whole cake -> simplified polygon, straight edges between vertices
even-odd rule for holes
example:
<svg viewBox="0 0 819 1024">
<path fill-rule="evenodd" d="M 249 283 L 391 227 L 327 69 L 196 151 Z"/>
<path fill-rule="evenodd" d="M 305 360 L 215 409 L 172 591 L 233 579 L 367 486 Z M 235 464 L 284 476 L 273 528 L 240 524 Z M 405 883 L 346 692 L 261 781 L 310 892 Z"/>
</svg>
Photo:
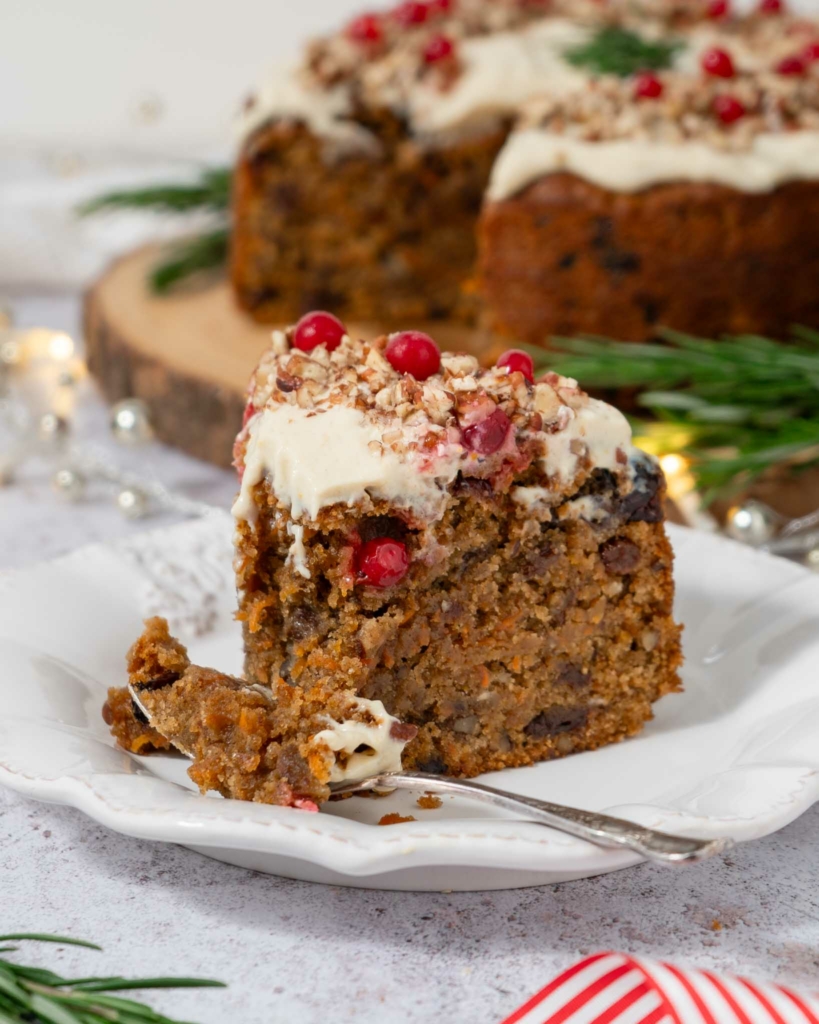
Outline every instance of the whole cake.
<svg viewBox="0 0 819 1024">
<path fill-rule="evenodd" d="M 786 331 L 793 322 L 819 324 L 819 233 L 819 24 L 792 13 L 784 0 L 409 0 L 389 12 L 360 16 L 341 31 L 311 45 L 299 67 L 276 76 L 248 101 L 235 180 L 232 277 L 241 304 L 262 320 L 285 322 L 321 305 L 346 318 L 392 324 L 447 319 L 486 326 L 538 344 L 552 335 L 593 332 L 640 341 L 662 324 L 703 334 Z"/>
</svg>

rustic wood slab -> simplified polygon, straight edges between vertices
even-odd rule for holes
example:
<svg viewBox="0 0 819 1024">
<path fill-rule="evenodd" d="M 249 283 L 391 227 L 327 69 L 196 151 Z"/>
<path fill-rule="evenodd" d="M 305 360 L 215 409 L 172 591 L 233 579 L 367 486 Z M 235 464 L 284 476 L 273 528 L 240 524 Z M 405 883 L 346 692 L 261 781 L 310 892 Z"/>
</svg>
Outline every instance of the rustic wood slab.
<svg viewBox="0 0 819 1024">
<path fill-rule="evenodd" d="M 146 286 L 146 276 L 157 257 L 157 247 L 145 247 L 116 261 L 86 293 L 84 305 L 84 327 L 88 363 L 106 398 L 112 402 L 135 396 L 147 402 L 157 438 L 192 455 L 221 466 L 230 466 L 233 440 L 240 429 L 248 380 L 269 339 L 271 326 L 256 323 L 235 305 L 227 280 L 212 281 L 161 297 L 152 294 Z M 487 335 L 437 323 L 427 327 L 443 347 L 470 351 L 481 357 L 498 344 Z M 351 324 L 349 329 L 363 337 L 375 337 L 382 331 L 377 324 Z M 406 326 L 424 330 L 424 325 L 412 324 Z"/>
</svg>

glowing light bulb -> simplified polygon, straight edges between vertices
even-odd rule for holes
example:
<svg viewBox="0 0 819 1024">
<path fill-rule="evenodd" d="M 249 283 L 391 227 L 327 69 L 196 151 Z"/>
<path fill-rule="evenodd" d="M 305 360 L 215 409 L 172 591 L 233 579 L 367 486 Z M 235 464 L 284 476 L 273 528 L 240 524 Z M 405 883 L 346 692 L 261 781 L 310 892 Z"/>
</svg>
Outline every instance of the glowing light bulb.
<svg viewBox="0 0 819 1024">
<path fill-rule="evenodd" d="M 67 333 L 61 332 L 55 332 L 51 337 L 48 343 L 48 355 L 53 359 L 59 361 L 67 361 L 73 357 L 75 350 L 75 345 L 73 340 Z"/>
<path fill-rule="evenodd" d="M 677 476 L 686 471 L 688 467 L 687 462 L 683 457 L 677 454 L 666 454 L 660 460 L 661 468 L 667 477 L 672 477 Z"/>
</svg>

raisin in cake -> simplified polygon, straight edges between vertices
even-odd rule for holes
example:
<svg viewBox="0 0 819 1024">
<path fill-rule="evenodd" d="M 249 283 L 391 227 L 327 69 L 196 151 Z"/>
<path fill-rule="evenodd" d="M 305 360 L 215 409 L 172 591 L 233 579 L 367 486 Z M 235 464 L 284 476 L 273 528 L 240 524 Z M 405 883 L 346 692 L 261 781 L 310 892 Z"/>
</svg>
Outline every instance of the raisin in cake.
<svg viewBox="0 0 819 1024">
<path fill-rule="evenodd" d="M 277 331 L 251 382 L 246 423 L 235 448 L 242 489 L 235 505 L 239 615 L 244 627 L 246 681 L 278 692 L 350 694 L 382 704 L 389 714 L 418 731 L 405 749 L 404 766 L 468 776 L 598 747 L 635 734 L 652 715 L 652 702 L 679 687 L 680 632 L 672 617 L 672 553 L 663 527 L 663 476 L 653 461 L 632 447 L 628 422 L 617 410 L 584 394 L 575 381 L 552 374 L 533 382 L 532 360 L 523 352 L 508 352 L 492 369 L 481 369 L 473 356 L 440 352 L 431 337 L 410 330 L 367 343 L 350 338 L 337 318 L 315 312 L 287 331 Z"/>
<path fill-rule="evenodd" d="M 268 81 L 248 103 L 235 179 L 232 279 L 240 303 L 260 319 L 284 323 L 322 305 L 346 318 L 396 324 L 446 319 L 489 327 L 539 344 L 555 333 L 597 332 L 637 340 L 650 336 L 659 324 L 714 335 L 727 331 L 785 332 L 793 322 L 819 323 L 819 238 L 813 227 L 819 207 L 819 22 L 798 17 L 795 0 L 428 0 L 409 0 L 390 11 L 360 17 L 335 34 L 311 44 L 299 66 Z"/>
<path fill-rule="evenodd" d="M 164 618 L 148 619 L 144 633 L 128 653 L 129 680 L 138 705 L 127 688 L 110 690 L 103 714 L 120 746 L 139 755 L 173 746 L 194 760 L 188 774 L 203 792 L 214 791 L 228 797 L 313 810 L 330 796 L 330 782 L 362 778 L 374 772 L 400 770 L 402 748 L 416 735 L 416 728 L 399 723 L 376 701 L 363 700 L 337 686 L 291 687 L 278 678 L 270 687 L 248 687 L 245 682 L 213 670 L 191 665 L 185 648 L 171 636 Z"/>
</svg>

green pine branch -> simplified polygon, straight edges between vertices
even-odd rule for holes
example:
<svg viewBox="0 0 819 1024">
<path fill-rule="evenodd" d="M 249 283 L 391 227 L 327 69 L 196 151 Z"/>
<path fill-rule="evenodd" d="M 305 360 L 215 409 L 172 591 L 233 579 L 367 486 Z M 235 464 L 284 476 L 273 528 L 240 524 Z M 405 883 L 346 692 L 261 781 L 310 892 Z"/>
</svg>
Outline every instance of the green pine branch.
<svg viewBox="0 0 819 1024">
<path fill-rule="evenodd" d="M 601 29 L 586 43 L 569 50 L 564 57 L 574 66 L 585 68 L 599 74 L 610 74 L 623 77 L 647 70 L 663 70 L 671 67 L 675 54 L 682 48 L 679 42 L 671 40 L 648 41 L 636 33 L 620 27 L 610 26 Z"/>
<path fill-rule="evenodd" d="M 149 282 L 153 292 L 164 294 L 183 281 L 198 273 L 212 271 L 225 266 L 229 248 L 229 230 L 221 229 L 210 233 L 190 238 L 169 247 L 161 259 L 150 271 Z"/>
<path fill-rule="evenodd" d="M 109 1024 L 178 1024 L 171 1019 L 155 1011 L 146 1004 L 106 993 L 137 989 L 225 987 L 223 983 L 206 979 L 161 977 L 140 979 L 127 979 L 119 976 L 67 979 L 48 969 L 23 966 L 0 956 L 0 1024 Z M 0 943 L 23 941 L 36 941 L 78 946 L 98 950 L 99 946 L 81 940 L 38 933 L 17 933 L 0 936 Z M 16 946 L 1 945 L 0 954 L 17 952 Z"/>
<path fill-rule="evenodd" d="M 78 207 L 78 214 L 86 216 L 106 211 L 140 210 L 166 214 L 188 214 L 198 210 L 226 216 L 229 208 L 232 174 L 228 168 L 205 169 L 196 183 L 185 185 L 159 185 L 139 189 L 111 192 L 95 198 Z M 196 274 L 221 268 L 226 264 L 229 244 L 229 228 L 225 226 L 184 240 L 169 247 L 149 273 L 148 282 L 152 291 L 161 295 Z"/>
<path fill-rule="evenodd" d="M 775 465 L 786 465 L 794 472 L 819 462 L 819 332 L 797 327 L 790 342 L 779 342 L 751 334 L 712 340 L 672 331 L 662 331 L 664 343 L 632 344 L 597 338 L 551 340 L 552 352 L 531 349 L 541 371 L 548 369 L 579 379 L 587 389 L 637 389 L 637 404 L 652 413 L 653 421 L 635 420 L 634 426 L 660 453 L 680 451 L 691 459 L 693 473 L 707 503 L 742 487 Z"/>
<path fill-rule="evenodd" d="M 133 209 L 150 210 L 161 213 L 187 213 L 199 210 L 226 211 L 229 205 L 232 174 L 230 170 L 225 168 L 204 169 L 197 183 L 182 185 L 159 185 L 136 189 L 110 192 L 83 203 L 78 208 L 78 212 L 82 217 L 104 211 Z"/>
</svg>

